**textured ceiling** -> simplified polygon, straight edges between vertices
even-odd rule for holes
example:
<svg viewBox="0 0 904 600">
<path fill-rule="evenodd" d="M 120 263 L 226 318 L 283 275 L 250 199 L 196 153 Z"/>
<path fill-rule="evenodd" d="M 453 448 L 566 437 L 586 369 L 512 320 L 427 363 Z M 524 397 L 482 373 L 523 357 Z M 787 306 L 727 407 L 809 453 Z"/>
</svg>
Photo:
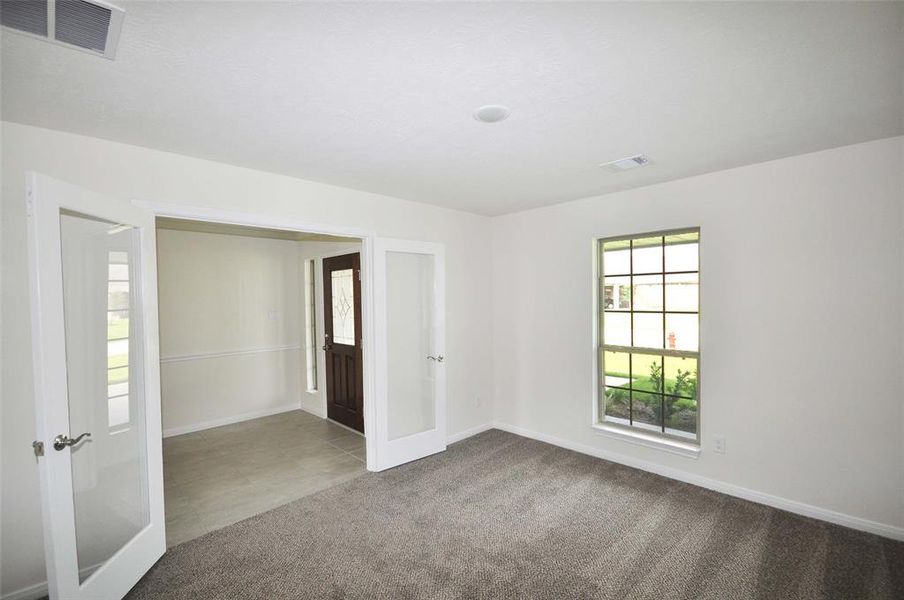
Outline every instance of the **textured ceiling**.
<svg viewBox="0 0 904 600">
<path fill-rule="evenodd" d="M 488 215 L 493 215 L 881 137 L 904 134 L 904 3 L 470 3 L 120 2 L 127 12 L 115 62 L 5 32 L 2 41 L 2 117 L 8 120 L 135 144 Z M 476 122 L 470 114 L 477 106 L 498 102 L 512 108 L 509 120 L 489 125 Z M 609 173 L 597 164 L 637 153 L 649 154 L 651 165 L 629 172 Z"/>
</svg>

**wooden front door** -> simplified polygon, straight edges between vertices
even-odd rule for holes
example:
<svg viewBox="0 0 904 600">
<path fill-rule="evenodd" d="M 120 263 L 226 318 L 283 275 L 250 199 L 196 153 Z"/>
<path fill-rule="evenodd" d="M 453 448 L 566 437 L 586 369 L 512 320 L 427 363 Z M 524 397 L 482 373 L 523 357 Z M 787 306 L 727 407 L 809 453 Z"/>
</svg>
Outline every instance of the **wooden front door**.
<svg viewBox="0 0 904 600">
<path fill-rule="evenodd" d="M 327 413 L 329 418 L 364 433 L 364 409 L 362 347 L 361 341 L 362 335 L 360 286 L 360 253 L 323 258 L 324 320 L 324 343 L 326 375 Z"/>
</svg>

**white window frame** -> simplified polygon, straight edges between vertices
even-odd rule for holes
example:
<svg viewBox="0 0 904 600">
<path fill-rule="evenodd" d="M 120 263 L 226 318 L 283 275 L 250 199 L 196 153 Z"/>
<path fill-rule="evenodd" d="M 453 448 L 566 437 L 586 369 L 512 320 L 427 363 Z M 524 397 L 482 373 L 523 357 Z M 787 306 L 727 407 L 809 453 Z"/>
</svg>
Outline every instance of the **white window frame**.
<svg viewBox="0 0 904 600">
<path fill-rule="evenodd" d="M 696 352 L 677 350 L 610 346 L 609 350 L 628 351 L 665 356 L 693 357 L 697 359 L 697 389 L 696 440 L 606 420 L 604 411 L 605 401 L 605 392 L 603 384 L 605 340 L 604 335 L 603 303 L 605 296 L 605 282 L 602 247 L 605 242 L 628 240 L 695 232 L 699 234 L 698 245 L 702 242 L 701 227 L 683 227 L 635 234 L 598 237 L 592 240 L 593 338 L 593 395 L 592 426 L 597 432 L 607 436 L 693 458 L 697 457 L 700 451 L 702 437 L 701 422 L 702 408 L 701 395 L 702 351 L 701 336 L 698 330 L 698 348 Z M 702 252 L 699 252 L 697 274 L 699 283 L 698 292 L 698 327 L 702 319 Z"/>
<path fill-rule="evenodd" d="M 306 391 L 312 394 L 317 393 L 320 387 L 318 379 L 319 375 L 317 343 L 317 315 L 316 306 L 317 302 L 316 289 L 316 276 L 318 259 L 314 258 L 305 259 L 304 268 L 304 321 L 306 364 Z"/>
</svg>

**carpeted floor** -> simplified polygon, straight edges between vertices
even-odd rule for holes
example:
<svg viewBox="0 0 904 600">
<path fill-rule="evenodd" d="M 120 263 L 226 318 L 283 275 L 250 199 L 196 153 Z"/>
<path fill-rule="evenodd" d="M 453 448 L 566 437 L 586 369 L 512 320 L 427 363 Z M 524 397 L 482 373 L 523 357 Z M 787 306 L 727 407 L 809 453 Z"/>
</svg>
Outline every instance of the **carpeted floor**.
<svg viewBox="0 0 904 600">
<path fill-rule="evenodd" d="M 447 452 L 379 474 L 369 474 L 170 549 L 130 593 L 129 599 L 438 598 L 710 598 L 722 600 L 754 598 L 904 598 L 904 544 L 790 514 L 496 430 L 454 444 Z"/>
</svg>

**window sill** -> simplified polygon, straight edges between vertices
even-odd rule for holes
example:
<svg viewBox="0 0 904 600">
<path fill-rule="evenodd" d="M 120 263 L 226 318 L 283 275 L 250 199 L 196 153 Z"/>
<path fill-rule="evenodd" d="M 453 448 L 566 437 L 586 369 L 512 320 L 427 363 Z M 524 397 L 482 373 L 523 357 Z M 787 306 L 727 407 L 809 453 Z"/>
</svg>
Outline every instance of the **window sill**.
<svg viewBox="0 0 904 600">
<path fill-rule="evenodd" d="M 637 431 L 630 430 L 620 427 L 603 423 L 591 425 L 597 433 L 612 438 L 690 458 L 697 459 L 700 453 L 700 446 L 675 440 L 667 439 Z"/>
</svg>

